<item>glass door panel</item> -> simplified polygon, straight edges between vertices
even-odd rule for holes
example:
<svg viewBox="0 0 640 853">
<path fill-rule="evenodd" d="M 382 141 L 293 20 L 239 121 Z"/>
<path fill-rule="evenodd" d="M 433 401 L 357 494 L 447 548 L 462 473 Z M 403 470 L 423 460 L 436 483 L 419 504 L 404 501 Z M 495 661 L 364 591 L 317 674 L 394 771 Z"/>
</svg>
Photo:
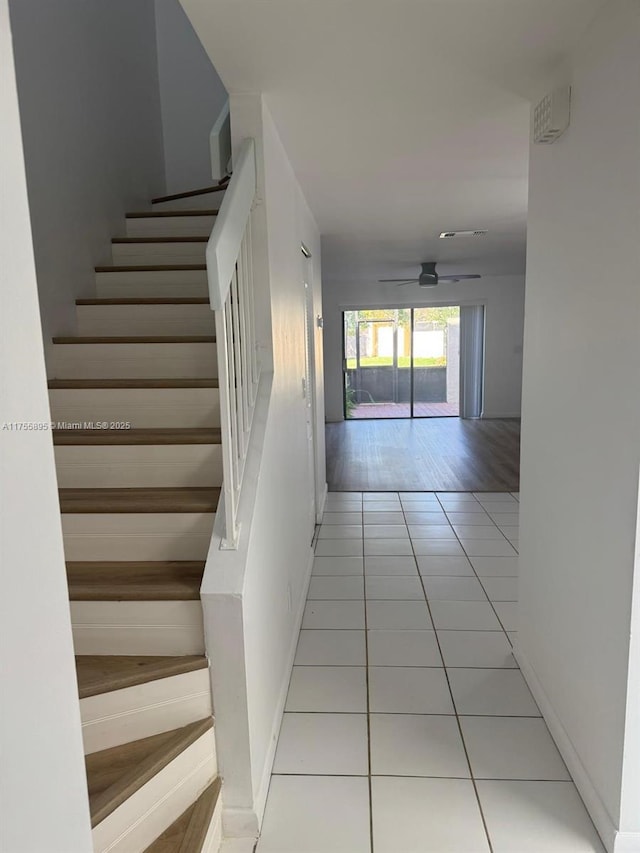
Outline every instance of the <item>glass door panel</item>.
<svg viewBox="0 0 640 853">
<path fill-rule="evenodd" d="M 352 419 L 375 418 L 395 418 L 410 417 L 410 311 L 406 309 L 377 309 L 345 312 L 345 416 Z"/>
<path fill-rule="evenodd" d="M 416 308 L 413 312 L 412 338 L 413 346 L 413 417 L 459 416 L 460 336 L 460 310 L 458 306 L 446 306 L 444 307 Z"/>
</svg>

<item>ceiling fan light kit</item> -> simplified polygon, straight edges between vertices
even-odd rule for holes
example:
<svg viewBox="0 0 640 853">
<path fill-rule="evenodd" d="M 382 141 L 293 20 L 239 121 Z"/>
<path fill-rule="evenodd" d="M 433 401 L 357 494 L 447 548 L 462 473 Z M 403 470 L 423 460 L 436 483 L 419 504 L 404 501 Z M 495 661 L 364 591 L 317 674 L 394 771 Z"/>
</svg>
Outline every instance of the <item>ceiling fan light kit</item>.
<svg viewBox="0 0 640 853">
<path fill-rule="evenodd" d="M 440 233 L 439 238 L 442 239 L 454 239 L 462 237 L 480 237 L 488 235 L 488 229 L 477 229 L 475 230 L 445 231 Z"/>
</svg>

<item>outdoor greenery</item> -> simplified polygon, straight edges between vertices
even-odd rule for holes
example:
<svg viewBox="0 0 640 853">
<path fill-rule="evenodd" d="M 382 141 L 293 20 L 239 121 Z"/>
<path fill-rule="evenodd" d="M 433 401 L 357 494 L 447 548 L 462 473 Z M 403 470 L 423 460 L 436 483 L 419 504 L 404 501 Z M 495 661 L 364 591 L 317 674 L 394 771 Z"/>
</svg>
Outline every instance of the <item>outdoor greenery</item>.
<svg viewBox="0 0 640 853">
<path fill-rule="evenodd" d="M 374 367 L 393 366 L 393 361 L 391 357 L 377 356 L 379 357 L 362 357 L 360 360 L 360 367 Z M 414 367 L 433 367 L 446 366 L 446 358 L 444 357 L 436 357 L 414 358 Z M 398 359 L 398 368 L 409 368 L 411 364 L 410 356 L 400 356 Z M 356 358 L 348 358 L 347 363 L 348 369 L 356 369 Z"/>
<path fill-rule="evenodd" d="M 396 321 L 400 327 L 409 328 L 411 321 L 411 310 L 407 308 L 397 309 L 376 309 L 353 311 L 346 311 L 344 316 L 347 333 L 351 335 L 356 333 L 356 321 L 378 321 L 383 320 Z M 459 317 L 459 306 L 436 306 L 436 307 L 415 308 L 415 323 L 427 322 L 446 326 L 447 320 Z"/>
</svg>

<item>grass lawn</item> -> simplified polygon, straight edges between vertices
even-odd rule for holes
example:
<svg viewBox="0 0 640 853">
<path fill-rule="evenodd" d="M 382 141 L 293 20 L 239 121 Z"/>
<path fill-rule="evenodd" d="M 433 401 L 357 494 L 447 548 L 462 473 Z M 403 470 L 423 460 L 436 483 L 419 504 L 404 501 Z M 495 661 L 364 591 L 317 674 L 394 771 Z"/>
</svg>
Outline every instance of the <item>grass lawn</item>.
<svg viewBox="0 0 640 853">
<path fill-rule="evenodd" d="M 391 357 L 365 357 L 360 359 L 360 367 L 376 367 L 393 366 L 393 361 Z M 430 357 L 426 358 L 414 358 L 414 367 L 439 367 L 446 366 L 446 361 L 445 357 Z M 397 365 L 401 368 L 410 368 L 410 356 L 399 356 Z M 356 358 L 351 358 L 347 360 L 347 369 L 356 369 Z"/>
</svg>

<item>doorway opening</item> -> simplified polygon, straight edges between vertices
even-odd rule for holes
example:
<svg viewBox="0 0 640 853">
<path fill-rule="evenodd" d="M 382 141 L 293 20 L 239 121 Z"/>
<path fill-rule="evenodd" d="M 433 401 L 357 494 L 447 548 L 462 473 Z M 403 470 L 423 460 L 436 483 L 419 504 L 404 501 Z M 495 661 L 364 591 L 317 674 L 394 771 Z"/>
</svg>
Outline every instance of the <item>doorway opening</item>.
<svg viewBox="0 0 640 853">
<path fill-rule="evenodd" d="M 344 344 L 344 413 L 346 419 L 460 417 L 460 388 L 461 384 L 460 335 L 461 310 L 459 306 L 438 306 L 434 307 L 347 310 L 343 312 Z"/>
<path fill-rule="evenodd" d="M 319 480 L 316 468 L 316 449 L 317 445 L 316 430 L 317 421 L 315 336 L 312 255 L 305 245 L 301 243 L 301 249 L 303 265 L 304 309 L 305 367 L 305 374 L 303 378 L 303 395 L 305 399 L 305 410 L 307 449 L 307 463 L 310 486 L 309 521 L 310 542 L 313 540 L 321 500 L 318 495 Z"/>
</svg>

